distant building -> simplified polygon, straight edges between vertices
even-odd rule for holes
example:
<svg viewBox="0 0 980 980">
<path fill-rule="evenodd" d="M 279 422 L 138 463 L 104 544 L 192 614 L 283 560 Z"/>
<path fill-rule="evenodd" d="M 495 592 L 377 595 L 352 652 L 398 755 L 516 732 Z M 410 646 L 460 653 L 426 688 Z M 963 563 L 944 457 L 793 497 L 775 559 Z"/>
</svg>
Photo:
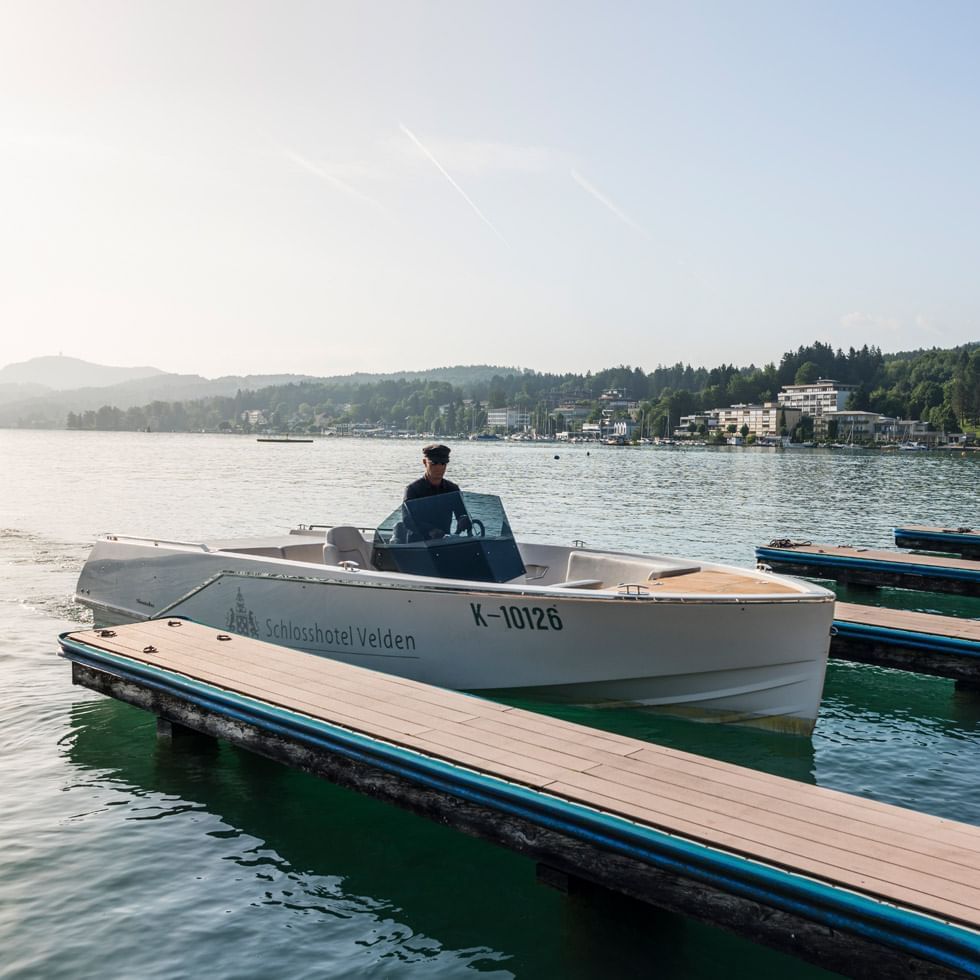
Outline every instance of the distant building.
<svg viewBox="0 0 980 980">
<path fill-rule="evenodd" d="M 501 409 L 488 409 L 487 414 L 487 428 L 502 428 L 509 431 L 517 429 L 526 430 L 530 425 L 530 416 L 528 412 L 515 408 L 505 408 Z"/>
<path fill-rule="evenodd" d="M 818 439 L 829 439 L 829 422 L 836 421 L 836 433 L 833 440 L 843 443 L 857 442 L 862 443 L 892 443 L 915 442 L 933 444 L 941 441 L 941 434 L 933 430 L 927 422 L 920 420 L 898 419 L 868 411 L 845 410 L 838 412 L 828 412 L 814 422 L 814 436 Z"/>
<path fill-rule="evenodd" d="M 776 438 L 789 433 L 798 425 L 802 415 L 801 410 L 782 405 L 777 402 L 769 402 L 762 404 L 741 404 L 681 417 L 674 434 L 681 437 L 690 437 L 694 434 L 691 430 L 692 425 L 695 430 L 704 424 L 709 434 L 729 431 L 729 426 L 733 426 L 736 432 L 741 433 L 743 426 L 747 426 L 748 433 L 758 438 Z"/>
<path fill-rule="evenodd" d="M 885 433 L 896 420 L 883 416 L 879 413 L 859 410 L 844 410 L 840 411 L 827 411 L 814 419 L 814 438 L 821 441 L 832 438 L 838 442 L 874 442 L 878 432 Z M 836 435 L 831 437 L 829 432 L 830 422 L 836 422 Z M 894 441 L 893 437 L 884 441 Z"/>
<path fill-rule="evenodd" d="M 702 412 L 681 416 L 677 426 L 672 434 L 677 437 L 686 438 L 696 436 L 703 425 L 707 434 L 711 434 L 717 429 L 719 409 L 714 411 Z"/>
<path fill-rule="evenodd" d="M 640 427 L 638 423 L 632 419 L 619 419 L 614 421 L 604 429 L 604 435 L 630 440 L 639 433 Z"/>
<path fill-rule="evenodd" d="M 837 412 L 843 410 L 850 395 L 856 390 L 857 386 L 838 382 L 831 379 L 819 379 L 816 383 L 804 384 L 784 385 L 778 396 L 778 402 L 785 407 L 798 409 L 805 415 L 816 418 L 829 411 Z"/>
<path fill-rule="evenodd" d="M 559 415 L 563 418 L 566 425 L 571 429 L 576 428 L 576 423 L 587 420 L 591 413 L 591 406 L 587 404 L 583 405 L 565 402 L 549 412 L 549 417 L 553 420 L 557 421 Z"/>
<path fill-rule="evenodd" d="M 801 410 L 783 405 L 776 402 L 769 402 L 762 404 L 737 404 L 723 411 L 719 418 L 718 423 L 723 430 L 727 430 L 728 426 L 734 424 L 738 432 L 746 425 L 749 433 L 758 437 L 773 437 L 782 435 L 784 428 L 789 435 L 799 422 L 802 415 Z"/>
<path fill-rule="evenodd" d="M 616 412 L 633 412 L 637 411 L 639 406 L 637 401 L 630 399 L 625 391 L 616 389 L 612 389 L 603 393 L 598 400 L 603 414 L 612 414 Z"/>
<path fill-rule="evenodd" d="M 941 441 L 941 433 L 933 431 L 929 423 L 921 420 L 894 419 L 894 429 L 897 442 L 936 442 Z M 954 441 L 951 436 L 948 441 Z"/>
</svg>

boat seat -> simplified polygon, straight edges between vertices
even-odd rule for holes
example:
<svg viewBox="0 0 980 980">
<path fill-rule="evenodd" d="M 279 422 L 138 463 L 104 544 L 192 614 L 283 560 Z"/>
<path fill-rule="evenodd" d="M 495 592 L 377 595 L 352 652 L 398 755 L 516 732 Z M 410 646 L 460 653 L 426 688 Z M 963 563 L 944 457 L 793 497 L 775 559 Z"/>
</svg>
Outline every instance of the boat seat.
<svg viewBox="0 0 980 980">
<path fill-rule="evenodd" d="M 649 580 L 672 577 L 702 571 L 702 566 L 693 564 L 679 564 L 666 566 L 657 570 L 649 576 Z"/>
<path fill-rule="evenodd" d="M 572 550 L 569 554 L 565 584 L 582 579 L 598 579 L 607 587 L 628 583 L 641 583 L 667 577 L 701 571 L 700 565 L 675 561 L 637 558 L 632 556 L 606 555 Z"/>
<path fill-rule="evenodd" d="M 313 543 L 306 543 L 286 546 L 283 550 L 283 557 L 288 560 L 315 563 L 321 561 L 323 550 L 323 545 L 317 542 Z"/>
<path fill-rule="evenodd" d="M 352 526 L 339 526 L 328 529 L 326 533 L 326 543 L 323 547 L 323 560 L 326 565 L 337 565 L 344 561 L 351 561 L 356 563 L 362 568 L 371 568 L 371 549 L 359 530 Z"/>
</svg>

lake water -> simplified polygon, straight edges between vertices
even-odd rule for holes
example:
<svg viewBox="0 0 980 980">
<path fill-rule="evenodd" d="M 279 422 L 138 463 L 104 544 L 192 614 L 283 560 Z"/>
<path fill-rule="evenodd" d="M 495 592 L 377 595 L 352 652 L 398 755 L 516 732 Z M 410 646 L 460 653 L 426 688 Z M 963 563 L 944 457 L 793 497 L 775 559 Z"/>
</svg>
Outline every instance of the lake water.
<svg viewBox="0 0 980 980">
<path fill-rule="evenodd" d="M 95 535 L 108 531 L 188 539 L 280 531 L 301 522 L 373 525 L 391 510 L 420 468 L 418 443 L 341 440 L 292 445 L 256 443 L 253 438 L 207 435 L 0 431 L 0 628 L 0 977 L 137 977 L 455 977 L 479 973 L 497 977 L 818 977 L 826 974 L 714 929 L 614 897 L 566 898 L 536 883 L 531 861 L 222 744 L 209 753 L 157 743 L 152 716 L 71 685 L 69 664 L 57 656 L 57 633 L 88 621 L 72 600 L 75 579 Z M 980 458 L 959 455 L 678 448 L 669 449 L 455 443 L 450 477 L 467 489 L 501 494 L 518 537 L 672 554 L 753 565 L 754 547 L 778 536 L 889 547 L 895 523 L 980 525 Z M 832 661 L 818 724 L 811 739 L 672 720 L 637 711 L 541 708 L 583 723 L 957 820 L 980 824 L 980 695 L 955 690 L 953 682 Z M 886 590 L 857 599 L 978 618 L 980 601 Z"/>
</svg>

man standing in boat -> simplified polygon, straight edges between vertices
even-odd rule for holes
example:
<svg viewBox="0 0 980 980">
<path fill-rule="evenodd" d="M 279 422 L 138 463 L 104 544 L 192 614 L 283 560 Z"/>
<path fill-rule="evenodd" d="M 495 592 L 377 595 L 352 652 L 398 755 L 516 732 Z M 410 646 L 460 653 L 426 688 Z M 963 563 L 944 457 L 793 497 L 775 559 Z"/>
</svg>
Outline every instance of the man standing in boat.
<svg viewBox="0 0 980 980">
<path fill-rule="evenodd" d="M 424 475 L 406 486 L 403 500 L 405 504 L 415 500 L 460 492 L 459 486 L 445 477 L 451 449 L 443 444 L 429 444 L 422 449 L 424 470 Z M 450 533 L 452 516 L 457 517 L 457 533 L 464 533 L 471 525 L 460 498 L 455 498 L 450 505 L 444 508 L 425 508 L 430 519 L 422 526 L 420 509 L 404 507 L 405 523 L 411 539 L 416 526 L 420 536 L 426 538 L 438 538 Z"/>
</svg>

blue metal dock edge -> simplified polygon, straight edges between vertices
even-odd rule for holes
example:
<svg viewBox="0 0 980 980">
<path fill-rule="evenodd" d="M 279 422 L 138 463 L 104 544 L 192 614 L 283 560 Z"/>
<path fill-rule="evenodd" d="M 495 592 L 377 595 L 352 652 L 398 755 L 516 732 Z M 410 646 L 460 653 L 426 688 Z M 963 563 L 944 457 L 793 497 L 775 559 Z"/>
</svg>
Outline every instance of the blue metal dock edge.
<svg viewBox="0 0 980 980">
<path fill-rule="evenodd" d="M 833 625 L 839 636 L 866 641 L 888 641 L 890 645 L 980 658 L 980 643 L 966 639 L 928 634 L 893 628 L 854 623 L 849 621 L 834 619 Z"/>
<path fill-rule="evenodd" d="M 904 541 L 925 540 L 940 543 L 963 543 L 975 545 L 980 549 L 980 536 L 974 533 L 970 534 L 951 531 L 921 531 L 905 528 L 893 527 L 894 538 L 897 546 L 902 547 Z"/>
<path fill-rule="evenodd" d="M 777 562 L 805 564 L 840 568 L 871 569 L 878 567 L 885 570 L 936 578 L 955 579 L 980 583 L 980 569 L 944 568 L 940 569 L 920 564 L 826 555 L 810 552 L 758 547 L 755 551 L 756 558 Z"/>
<path fill-rule="evenodd" d="M 305 744 L 358 761 L 441 792 L 506 813 L 735 895 L 889 946 L 911 955 L 975 975 L 980 974 L 980 934 L 959 926 L 720 851 L 494 777 L 483 775 L 331 724 L 98 649 L 70 637 L 71 630 L 59 636 L 63 656 L 82 665 L 98 669 Z"/>
</svg>

